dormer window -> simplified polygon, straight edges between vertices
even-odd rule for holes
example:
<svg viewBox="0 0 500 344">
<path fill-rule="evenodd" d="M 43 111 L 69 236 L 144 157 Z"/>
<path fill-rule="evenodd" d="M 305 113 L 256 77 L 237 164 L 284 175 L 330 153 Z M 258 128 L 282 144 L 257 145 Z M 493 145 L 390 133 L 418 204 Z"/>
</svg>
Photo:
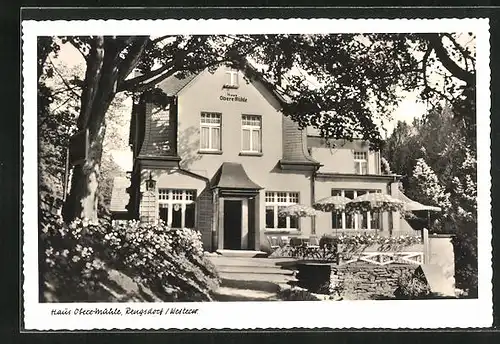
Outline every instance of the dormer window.
<svg viewBox="0 0 500 344">
<path fill-rule="evenodd" d="M 357 174 L 361 174 L 363 175 L 368 173 L 368 165 L 367 152 L 365 151 L 355 151 L 354 154 L 354 165 L 355 173 Z"/>
<path fill-rule="evenodd" d="M 239 87 L 238 78 L 238 71 L 236 70 L 228 70 L 230 71 L 226 71 L 226 82 L 223 87 L 226 88 L 235 89 Z"/>
</svg>

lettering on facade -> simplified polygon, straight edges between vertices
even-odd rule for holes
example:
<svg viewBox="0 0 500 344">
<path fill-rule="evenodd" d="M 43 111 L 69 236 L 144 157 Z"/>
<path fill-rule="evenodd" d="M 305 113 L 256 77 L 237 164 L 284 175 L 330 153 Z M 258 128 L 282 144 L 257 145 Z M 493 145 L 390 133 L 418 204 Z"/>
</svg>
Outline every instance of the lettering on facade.
<svg viewBox="0 0 500 344">
<path fill-rule="evenodd" d="M 237 102 L 247 102 L 247 98 L 245 97 L 239 96 L 235 94 L 231 94 L 227 93 L 226 95 L 222 95 L 218 98 L 222 101 Z"/>
</svg>

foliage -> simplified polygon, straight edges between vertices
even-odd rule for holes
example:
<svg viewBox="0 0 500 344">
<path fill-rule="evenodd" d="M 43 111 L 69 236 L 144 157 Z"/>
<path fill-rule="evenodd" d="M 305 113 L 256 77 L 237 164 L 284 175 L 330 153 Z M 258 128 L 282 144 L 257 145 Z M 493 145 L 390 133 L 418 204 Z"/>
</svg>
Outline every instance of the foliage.
<svg viewBox="0 0 500 344">
<path fill-rule="evenodd" d="M 400 122 L 384 147 L 384 153 L 396 173 L 411 176 L 403 179 L 406 195 L 417 201 L 442 207 L 444 211 L 432 214 L 433 223 L 430 230 L 450 232 L 455 234 L 453 241 L 455 256 L 455 273 L 456 285 L 473 295 L 477 293 L 477 182 L 477 169 L 475 135 L 464 121 L 458 121 L 449 105 L 432 111 L 419 120 L 415 120 L 412 125 Z"/>
<path fill-rule="evenodd" d="M 278 295 L 279 298 L 284 301 L 320 301 L 320 299 L 307 290 L 299 288 L 291 288 L 289 289 L 285 289 L 279 292 Z"/>
<path fill-rule="evenodd" d="M 76 167 L 68 204 L 74 204 L 74 216 L 96 218 L 95 186 L 91 182 L 99 172 L 102 127 L 110 104 L 119 92 L 138 93 L 149 90 L 167 77 L 175 75 L 179 77 L 207 68 L 212 69 L 223 63 L 245 69 L 249 78 L 260 77 L 271 90 L 286 99 L 282 110 L 302 127 L 311 126 L 318 128 L 322 136 L 328 139 L 348 139 L 361 138 L 370 142 L 372 148 L 378 147 L 382 142 L 377 122 L 388 118 L 380 114 L 389 114 L 401 98 L 399 90 L 417 90 L 425 101 L 435 103 L 440 99 L 447 99 L 452 104 L 455 115 L 471 127 L 475 125 L 474 113 L 475 63 L 474 35 L 466 43 L 461 33 L 446 34 L 357 34 L 289 35 L 165 36 L 154 38 L 142 36 L 63 36 L 61 42 L 73 45 L 85 59 L 87 67 L 85 77 L 76 81 L 82 88 L 81 103 L 77 124 L 79 129 L 89 129 L 92 155 L 84 168 Z M 39 66 L 44 63 L 47 51 L 58 51 L 57 39 L 51 38 L 39 42 Z M 437 76 L 441 82 L 431 83 L 429 78 Z M 129 77 L 134 69 L 140 70 L 141 74 Z"/>
<path fill-rule="evenodd" d="M 474 298 L 478 296 L 478 271 L 477 248 L 477 237 L 475 231 L 469 231 L 467 232 L 458 232 L 452 239 L 452 243 L 454 248 L 455 262 L 455 279 L 456 287 L 464 290 L 467 292 L 467 296 Z"/>
<path fill-rule="evenodd" d="M 44 65 L 45 73 L 41 75 L 38 81 L 38 116 L 39 152 L 40 191 L 42 198 L 46 196 L 62 199 L 63 195 L 66 155 L 70 136 L 75 132 L 76 117 L 78 102 L 74 95 L 61 80 L 60 75 L 54 71 L 58 71 L 52 63 L 47 63 Z M 66 68 L 66 73 L 71 74 L 77 72 L 77 68 Z"/>
<path fill-rule="evenodd" d="M 363 234 L 331 236 L 333 235 L 323 235 L 319 241 L 319 247 L 312 247 L 301 243 L 295 244 L 295 240 L 291 239 L 289 246 L 278 248 L 271 254 L 276 257 L 291 257 L 301 259 L 307 259 L 321 261 L 338 261 L 338 254 L 348 254 L 346 255 L 358 254 L 364 251 L 367 247 L 376 246 L 378 251 L 399 251 L 406 247 L 422 243 L 420 236 L 397 236 L 385 237 L 377 235 L 362 233 Z"/>
<path fill-rule="evenodd" d="M 425 204 L 436 205 L 444 209 L 441 213 L 431 214 L 437 224 L 433 230 L 459 231 L 465 221 L 475 221 L 476 206 L 476 149 L 468 135 L 463 123 L 455 118 L 449 106 L 431 111 L 421 119 L 415 119 L 411 125 L 399 122 L 384 148 L 384 155 L 388 160 L 395 173 L 403 175 L 402 181 L 405 192 L 410 198 Z"/>
<path fill-rule="evenodd" d="M 43 281 L 49 281 L 58 285 L 59 292 L 66 301 L 86 300 L 96 291 L 108 268 L 116 269 L 125 273 L 139 283 L 147 286 L 165 301 L 198 301 L 211 300 L 211 291 L 218 285 L 215 268 L 204 257 L 199 233 L 189 229 L 170 229 L 161 224 L 155 226 L 136 222 L 117 224 L 102 219 L 98 224 L 78 219 L 67 225 L 57 216 L 43 213 L 41 235 L 41 251 L 44 256 L 40 261 Z"/>
<path fill-rule="evenodd" d="M 412 174 L 412 183 L 416 186 L 416 190 L 414 192 L 420 195 L 420 199 L 426 204 L 438 206 L 445 212 L 451 207 L 450 200 L 450 194 L 446 192 L 444 188 L 440 183 L 436 175 L 430 166 L 429 167 L 423 158 L 418 158 Z"/>
<path fill-rule="evenodd" d="M 104 242 L 109 248 L 108 252 L 119 268 L 129 272 L 148 285 L 152 286 L 152 290 L 162 290 L 174 296 L 173 301 L 197 301 L 211 300 L 211 292 L 217 285 L 217 275 L 215 269 L 204 256 L 200 233 L 190 229 L 169 229 L 162 223 L 157 225 L 145 224 L 135 221 L 130 221 L 125 224 L 115 225 L 104 237 Z"/>
<path fill-rule="evenodd" d="M 40 261 L 41 283 L 41 290 L 47 290 L 47 284 L 59 285 L 57 294 L 60 301 L 80 301 L 87 300 L 89 296 L 98 290 L 100 282 L 105 274 L 105 264 L 98 255 L 95 239 L 87 226 L 73 224 L 66 225 L 59 216 L 41 210 Z"/>
<path fill-rule="evenodd" d="M 404 247 L 420 244 L 422 242 L 420 236 L 413 236 L 407 235 L 386 237 L 377 235 L 362 233 L 364 234 L 348 235 L 341 235 L 337 236 L 325 235 L 320 238 L 320 248 L 331 249 L 339 245 L 342 245 L 346 251 L 358 250 L 361 248 L 365 248 L 370 246 L 379 245 L 379 250 L 383 251 L 388 250 L 398 250 Z"/>
<path fill-rule="evenodd" d="M 381 160 L 381 169 L 383 174 L 393 174 L 392 169 L 391 171 L 390 165 L 386 158 L 384 157 L 382 157 Z"/>
<path fill-rule="evenodd" d="M 425 298 L 430 296 L 431 294 L 430 286 L 426 283 L 425 278 L 421 276 L 417 276 L 410 272 L 406 272 L 401 275 L 398 279 L 397 284 L 398 286 L 394 292 L 394 296 L 398 299 L 420 299 Z"/>
</svg>

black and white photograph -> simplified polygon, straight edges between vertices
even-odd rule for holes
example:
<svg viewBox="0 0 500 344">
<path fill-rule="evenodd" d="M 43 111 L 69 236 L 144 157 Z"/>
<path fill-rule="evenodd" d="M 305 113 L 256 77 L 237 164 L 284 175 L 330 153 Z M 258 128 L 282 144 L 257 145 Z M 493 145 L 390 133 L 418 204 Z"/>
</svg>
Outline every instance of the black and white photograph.
<svg viewBox="0 0 500 344">
<path fill-rule="evenodd" d="M 156 328 L 337 327 L 459 327 L 464 324 L 491 320 L 491 257 L 489 109 L 489 52 L 488 21 L 484 19 L 403 21 L 368 20 L 344 22 L 329 19 L 322 30 L 312 20 L 256 22 L 251 28 L 237 20 L 222 23 L 165 21 L 164 27 L 155 22 L 69 22 L 51 27 L 51 22 L 29 22 L 23 27 L 24 123 L 24 280 L 25 324 L 34 329 Z M 351 314 L 341 319 L 324 319 L 321 312 Z M 458 318 L 457 309 L 470 308 L 470 316 Z"/>
</svg>

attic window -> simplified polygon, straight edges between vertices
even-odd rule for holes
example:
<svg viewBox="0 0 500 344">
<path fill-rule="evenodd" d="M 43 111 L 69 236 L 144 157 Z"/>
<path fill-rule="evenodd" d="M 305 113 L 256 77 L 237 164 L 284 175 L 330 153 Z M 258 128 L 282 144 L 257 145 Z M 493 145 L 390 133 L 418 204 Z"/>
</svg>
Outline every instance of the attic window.
<svg viewBox="0 0 500 344">
<path fill-rule="evenodd" d="M 226 82 L 223 87 L 226 88 L 235 89 L 239 87 L 238 78 L 238 71 L 236 70 L 228 70 L 230 71 L 226 71 Z"/>
</svg>

